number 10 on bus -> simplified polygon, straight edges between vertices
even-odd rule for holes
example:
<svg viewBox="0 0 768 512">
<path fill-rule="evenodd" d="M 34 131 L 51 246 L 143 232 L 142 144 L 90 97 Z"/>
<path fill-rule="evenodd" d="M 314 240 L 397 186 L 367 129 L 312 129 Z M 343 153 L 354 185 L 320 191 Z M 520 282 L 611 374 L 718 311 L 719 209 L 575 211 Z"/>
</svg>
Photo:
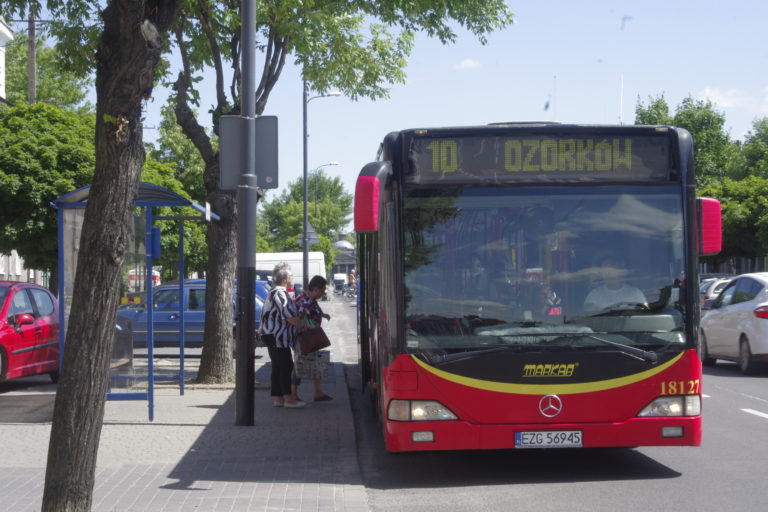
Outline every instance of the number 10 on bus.
<svg viewBox="0 0 768 512">
<path fill-rule="evenodd" d="M 452 140 L 435 140 L 427 145 L 427 149 L 432 152 L 432 168 L 433 172 L 455 172 L 458 168 L 458 145 L 456 141 Z"/>
</svg>

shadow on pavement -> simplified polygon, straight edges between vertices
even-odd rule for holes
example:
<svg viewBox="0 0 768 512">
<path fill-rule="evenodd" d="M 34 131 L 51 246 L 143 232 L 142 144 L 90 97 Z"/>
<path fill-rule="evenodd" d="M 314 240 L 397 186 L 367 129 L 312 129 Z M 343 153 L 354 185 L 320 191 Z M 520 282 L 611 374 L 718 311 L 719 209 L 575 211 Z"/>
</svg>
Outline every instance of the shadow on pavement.
<svg viewBox="0 0 768 512">
<path fill-rule="evenodd" d="M 167 476 L 179 481 L 162 486 L 171 489 L 205 489 L 199 482 L 214 481 L 238 482 L 359 484 L 359 473 L 352 439 L 347 439 L 342 436 L 354 436 L 347 398 L 337 394 L 346 393 L 341 363 L 332 363 L 331 375 L 323 383 L 323 387 L 340 399 L 320 404 L 309 403 L 304 409 L 288 409 L 272 407 L 268 386 L 269 378 L 269 367 L 263 367 L 256 373 L 255 408 L 255 426 L 235 426 L 235 395 L 233 391 L 188 451 Z M 303 383 L 299 393 L 309 396 L 311 392 L 311 383 Z M 339 424 L 346 418 L 348 428 Z"/>
<path fill-rule="evenodd" d="M 0 423 L 48 423 L 52 421 L 56 390 L 57 386 L 51 382 L 47 375 L 37 375 L 0 383 Z"/>
</svg>

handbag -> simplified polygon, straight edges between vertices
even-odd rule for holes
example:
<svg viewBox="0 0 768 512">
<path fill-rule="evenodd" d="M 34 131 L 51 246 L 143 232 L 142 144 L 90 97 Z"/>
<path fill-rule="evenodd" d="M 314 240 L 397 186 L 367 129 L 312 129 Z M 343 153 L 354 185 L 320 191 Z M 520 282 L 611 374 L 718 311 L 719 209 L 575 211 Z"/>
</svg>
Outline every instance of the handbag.
<svg viewBox="0 0 768 512">
<path fill-rule="evenodd" d="M 300 351 L 302 355 L 306 355 L 316 351 L 330 346 L 330 341 L 324 331 L 321 327 L 313 327 L 302 331 L 301 331 L 298 336 Z"/>
</svg>

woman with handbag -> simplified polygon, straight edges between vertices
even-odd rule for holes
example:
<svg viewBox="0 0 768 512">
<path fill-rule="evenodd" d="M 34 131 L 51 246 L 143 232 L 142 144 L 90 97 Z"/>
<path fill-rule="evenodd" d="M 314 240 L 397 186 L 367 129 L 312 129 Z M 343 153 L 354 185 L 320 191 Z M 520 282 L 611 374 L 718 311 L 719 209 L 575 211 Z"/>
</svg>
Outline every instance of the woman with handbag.
<svg viewBox="0 0 768 512">
<path fill-rule="evenodd" d="M 311 327 L 320 327 L 323 319 L 330 320 L 330 315 L 323 312 L 317 301 L 326 293 L 327 281 L 323 276 L 316 275 L 309 282 L 306 290 L 301 293 L 295 300 L 295 305 L 305 324 Z M 299 366 L 303 367 L 312 366 L 313 392 L 315 402 L 323 402 L 332 400 L 331 396 L 327 395 L 322 388 L 320 375 L 328 372 L 328 352 L 316 351 L 306 355 L 298 350 L 292 383 L 292 397 L 297 400 L 297 388 L 301 381 L 301 377 L 296 373 Z"/>
<path fill-rule="evenodd" d="M 278 265 L 273 272 L 274 288 L 268 293 L 263 306 L 259 331 L 262 340 L 267 347 L 272 364 L 271 383 L 271 394 L 274 407 L 297 408 L 305 407 L 306 403 L 296 399 L 291 390 L 291 380 L 293 369 L 292 349 L 296 349 L 298 330 L 305 328 L 294 302 L 289 296 L 287 288 L 291 286 L 293 277 L 289 268 L 283 265 Z"/>
</svg>

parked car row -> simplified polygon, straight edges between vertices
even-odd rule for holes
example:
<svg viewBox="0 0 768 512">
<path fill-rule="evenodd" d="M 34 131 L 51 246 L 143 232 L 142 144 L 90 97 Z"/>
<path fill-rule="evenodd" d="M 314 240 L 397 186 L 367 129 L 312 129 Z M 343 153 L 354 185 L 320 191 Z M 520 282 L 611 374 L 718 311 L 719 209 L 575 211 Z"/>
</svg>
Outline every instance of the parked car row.
<svg viewBox="0 0 768 512">
<path fill-rule="evenodd" d="M 153 290 L 153 315 L 152 319 L 154 346 L 178 346 L 180 339 L 182 306 L 184 315 L 184 337 L 185 347 L 202 346 L 205 320 L 205 302 L 206 280 L 185 280 L 182 297 L 178 282 L 165 283 Z M 146 345 L 148 329 L 148 314 L 146 302 L 119 307 L 117 318 L 118 334 L 131 337 L 134 345 Z M 258 327 L 263 301 L 271 287 L 266 281 L 256 280 L 256 323 Z M 233 326 L 234 324 L 234 303 L 233 305 Z"/>
<path fill-rule="evenodd" d="M 753 373 L 768 363 L 768 272 L 742 274 L 722 282 L 703 282 L 699 291 L 709 296 L 702 304 L 703 316 L 701 320 L 701 357 L 704 364 L 711 365 L 718 359 L 728 360 L 737 362 L 741 371 L 746 374 Z"/>
<path fill-rule="evenodd" d="M 49 374 L 53 382 L 57 382 L 59 375 L 59 320 L 57 299 L 48 289 L 32 283 L 0 281 L 0 382 L 7 380 L 38 374 Z M 205 316 L 205 280 L 191 280 L 185 282 L 182 295 L 178 282 L 161 285 L 153 290 L 153 331 L 156 345 L 178 345 L 181 326 L 181 311 L 183 306 L 184 320 L 185 346 L 202 345 Z M 117 320 L 118 335 L 130 336 L 133 344 L 146 344 L 148 313 L 144 295 L 138 302 L 121 306 L 118 311 Z M 267 281 L 257 280 L 256 285 L 256 322 L 258 326 L 263 300 L 271 287 Z"/>
</svg>

